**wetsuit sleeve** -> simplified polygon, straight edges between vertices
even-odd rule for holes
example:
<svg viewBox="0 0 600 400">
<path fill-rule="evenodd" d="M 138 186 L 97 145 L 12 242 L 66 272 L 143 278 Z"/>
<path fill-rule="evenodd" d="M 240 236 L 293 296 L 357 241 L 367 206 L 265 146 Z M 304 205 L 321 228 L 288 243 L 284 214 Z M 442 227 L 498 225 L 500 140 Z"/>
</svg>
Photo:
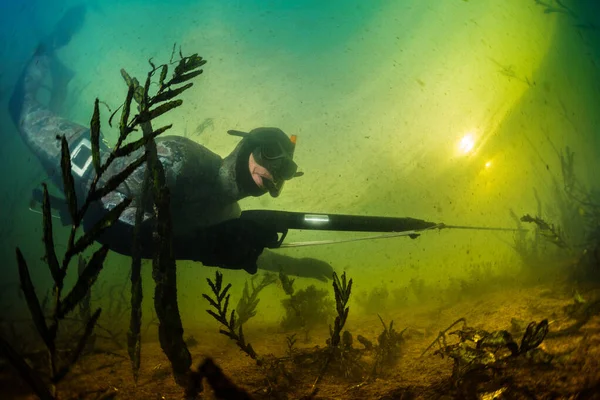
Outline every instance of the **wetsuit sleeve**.
<svg viewBox="0 0 600 400">
<path fill-rule="evenodd" d="M 102 244 L 108 245 L 110 250 L 126 256 L 132 256 L 135 219 L 137 208 L 135 205 L 131 205 L 124 210 L 119 219 L 115 222 L 98 237 L 97 241 Z M 111 209 L 124 199 L 124 195 L 117 192 L 113 192 L 109 195 L 111 200 L 106 200 L 94 203 L 88 210 L 83 221 L 83 226 L 85 231 L 89 230 Z M 155 224 L 151 214 L 145 213 L 139 232 L 141 244 L 141 257 L 147 259 L 153 257 L 153 233 Z"/>
</svg>

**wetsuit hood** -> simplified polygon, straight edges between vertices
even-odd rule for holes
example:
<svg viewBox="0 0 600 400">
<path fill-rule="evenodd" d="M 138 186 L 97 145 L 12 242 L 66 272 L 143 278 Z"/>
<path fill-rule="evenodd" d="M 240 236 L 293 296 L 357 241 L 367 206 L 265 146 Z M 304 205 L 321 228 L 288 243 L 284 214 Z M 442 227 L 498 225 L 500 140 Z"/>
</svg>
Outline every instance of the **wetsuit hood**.
<svg viewBox="0 0 600 400">
<path fill-rule="evenodd" d="M 230 130 L 229 134 L 242 137 L 242 139 L 236 148 L 228 158 L 235 156 L 236 183 L 240 192 L 253 196 L 260 196 L 268 191 L 273 198 L 279 196 L 285 181 L 302 174 L 297 172 L 297 166 L 293 159 L 295 144 L 280 128 L 263 127 L 254 129 L 249 132 Z M 268 170 L 274 179 L 263 178 L 265 189 L 261 188 L 254 182 L 249 167 L 249 158 L 251 153 L 258 164 Z"/>
</svg>

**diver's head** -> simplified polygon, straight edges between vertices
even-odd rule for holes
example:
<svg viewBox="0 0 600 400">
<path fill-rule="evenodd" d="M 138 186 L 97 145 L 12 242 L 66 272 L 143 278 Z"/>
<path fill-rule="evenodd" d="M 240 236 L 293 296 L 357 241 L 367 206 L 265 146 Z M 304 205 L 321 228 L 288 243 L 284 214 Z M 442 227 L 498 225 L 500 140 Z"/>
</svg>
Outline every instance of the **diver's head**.
<svg viewBox="0 0 600 400">
<path fill-rule="evenodd" d="M 260 196 L 268 191 L 273 198 L 279 196 L 285 181 L 302 174 L 297 171 L 297 166 L 293 159 L 295 144 L 295 136 L 289 138 L 281 129 L 266 127 L 254 129 L 248 133 L 234 130 L 227 131 L 229 134 L 243 137 L 236 150 L 237 154 L 236 165 L 236 180 L 240 190 L 253 196 Z"/>
</svg>

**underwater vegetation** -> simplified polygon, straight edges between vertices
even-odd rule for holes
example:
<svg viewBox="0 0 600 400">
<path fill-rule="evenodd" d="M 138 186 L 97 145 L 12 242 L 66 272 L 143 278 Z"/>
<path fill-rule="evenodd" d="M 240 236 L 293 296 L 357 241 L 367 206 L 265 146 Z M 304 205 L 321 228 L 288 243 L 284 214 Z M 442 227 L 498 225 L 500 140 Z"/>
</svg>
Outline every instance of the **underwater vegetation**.
<svg viewBox="0 0 600 400">
<path fill-rule="evenodd" d="M 578 30 L 579 33 L 583 38 L 582 31 L 596 31 L 600 28 L 593 22 L 584 16 L 578 14 L 562 0 L 534 0 L 535 4 L 543 9 L 544 14 L 548 15 L 552 15 L 556 14 L 567 17 L 573 22 L 572 26 Z M 522 83 L 531 88 L 537 85 L 534 80 L 520 74 L 514 65 L 505 64 L 491 57 L 487 58 L 498 67 L 498 73 L 506 77 L 510 81 L 514 80 Z M 564 112 L 565 107 L 561 101 L 561 106 Z M 569 119 L 565 114 L 564 116 Z"/>
<path fill-rule="evenodd" d="M 275 398 L 287 398 L 292 391 L 305 385 L 296 378 L 312 371 L 315 377 L 310 390 L 301 397 L 306 399 L 315 398 L 319 392 L 319 384 L 327 374 L 358 383 L 355 387 L 360 387 L 384 375 L 388 369 L 394 366 L 400 357 L 404 330 L 400 332 L 396 331 L 392 320 L 388 325 L 378 316 L 384 328 L 374 343 L 360 334 L 356 336 L 356 344 L 352 334 L 344 329 L 349 313 L 348 303 L 352 292 L 353 280 L 347 278 L 345 273 L 340 277 L 334 272 L 332 285 L 335 299 L 335 317 L 329 327 L 329 334 L 324 347 L 304 348 L 297 348 L 296 333 L 285 336 L 286 356 L 278 357 L 272 354 L 258 355 L 251 344 L 247 342 L 241 325 L 236 319 L 234 309 L 228 315 L 228 308 L 231 284 L 224 286 L 221 273 L 216 272 L 215 281 L 207 279 L 213 295 L 202 294 L 215 310 L 206 311 L 224 327 L 218 331 L 228 337 L 262 369 L 264 377 L 264 388 L 258 391 L 264 396 Z M 293 280 L 283 274 L 279 274 L 285 292 L 290 296 L 294 295 Z M 306 331 L 306 320 L 295 315 L 292 319 L 298 324 L 291 327 L 285 326 L 286 330 Z M 290 304 L 294 299 L 286 299 L 282 302 L 286 308 L 285 322 L 290 318 L 289 312 L 297 310 Z M 311 294 L 315 289 L 310 285 L 305 293 Z M 327 292 L 316 301 L 329 304 L 323 300 Z M 297 308 L 302 313 L 306 312 L 301 308 Z M 321 318 L 327 314 L 320 314 Z"/>
<path fill-rule="evenodd" d="M 168 65 L 155 66 L 150 59 L 151 68 L 144 86 L 121 69 L 121 73 L 129 89 L 122 108 L 119 126 L 120 135 L 115 146 L 104 161 L 100 158 L 100 133 L 99 100 L 96 99 L 90 127 L 92 158 L 95 176 L 82 204 L 78 204 L 71 168 L 71 156 L 66 137 L 57 137 L 61 144 L 61 169 L 65 195 L 72 226 L 66 250 L 61 258 L 57 256 L 54 243 L 50 199 L 47 186 L 43 183 L 43 240 L 45 247 L 44 259 L 54 282 L 50 314 L 46 312 L 45 302 L 40 302 L 32 282 L 26 260 L 20 249 L 16 248 L 16 253 L 20 282 L 35 327 L 47 351 L 48 372 L 40 365 L 30 366 L 8 341 L 0 337 L 2 353 L 41 399 L 53 399 L 57 397 L 57 385 L 64 379 L 86 349 L 93 346 L 93 332 L 102 310 L 90 311 L 90 291 L 100 273 L 109 248 L 103 244 L 86 262 L 81 256 L 109 226 L 115 223 L 132 199 L 126 199 L 116 206 L 86 232 L 78 234 L 84 216 L 93 203 L 118 187 L 139 166 L 147 164 L 145 186 L 151 187 L 157 216 L 156 238 L 157 250 L 153 265 L 156 284 L 155 303 L 159 324 L 159 335 L 162 347 L 172 363 L 175 377 L 180 378 L 188 373 L 191 360 L 181 334 L 182 330 L 177 305 L 175 282 L 175 263 L 170 252 L 170 230 L 169 199 L 164 174 L 156 153 L 154 138 L 169 129 L 171 125 L 154 130 L 150 124 L 153 119 L 181 105 L 182 101 L 173 99 L 192 86 L 192 82 L 178 88 L 174 87 L 202 74 L 201 66 L 206 62 L 196 54 L 184 58 L 180 51 L 180 59 L 171 78 L 167 81 Z M 133 258 L 131 272 L 131 322 L 128 334 L 128 348 L 135 380 L 140 367 L 141 329 L 141 258 L 139 252 L 138 232 L 144 207 L 138 207 L 135 235 L 138 249 Z M 83 332 L 69 339 L 77 344 L 73 349 L 62 348 L 57 336 L 68 317 L 77 307 L 84 326 Z M 146 148 L 143 155 L 102 184 L 101 177 L 116 158 L 130 155 L 139 148 Z M 71 262 L 78 258 L 78 279 L 69 292 L 63 296 L 64 282 Z M 160 71 L 157 93 L 150 95 L 150 84 L 156 71 Z M 128 137 L 139 126 L 144 131 L 141 138 L 124 144 Z M 131 106 L 134 99 L 138 105 L 138 113 L 131 117 Z"/>
<path fill-rule="evenodd" d="M 333 315 L 334 309 L 334 304 L 326 290 L 317 289 L 315 285 L 311 285 L 296 292 L 293 286 L 294 281 L 280 271 L 279 277 L 284 291 L 289 297 L 281 301 L 285 311 L 285 315 L 281 322 L 281 326 L 285 331 L 298 330 L 302 330 L 305 335 L 305 341 L 309 341 L 309 331 L 319 325 L 324 324 Z"/>
<path fill-rule="evenodd" d="M 260 281 L 256 286 L 254 282 L 258 279 L 258 275 L 253 276 L 251 279 L 251 290 L 249 289 L 248 282 L 245 283 L 244 289 L 241 297 L 238 302 L 236 309 L 238 316 L 237 322 L 240 326 L 256 315 L 256 308 L 260 300 L 258 296 L 263 289 L 276 282 L 277 278 L 275 274 L 265 273 Z"/>
<path fill-rule="evenodd" d="M 218 324 L 218 332 L 236 348 L 221 359 L 206 358 L 206 341 L 199 333 L 185 335 L 178 308 L 175 262 L 171 256 L 169 195 L 153 139 L 171 127 L 152 129 L 151 120 L 182 104 L 176 97 L 190 86 L 205 61 L 196 55 L 185 57 L 180 53 L 180 59 L 160 66 L 153 65 L 143 85 L 122 70 L 128 88 L 119 123 L 120 137 L 110 158 L 102 163 L 98 156 L 99 124 L 99 100 L 95 103 L 91 129 L 94 146 L 94 166 L 99 177 L 110 161 L 144 147 L 145 155 L 103 186 L 93 187 L 83 204 L 78 204 L 72 189 L 68 148 L 61 137 L 64 182 L 73 225 L 65 253 L 59 257 L 54 246 L 49 194 L 45 185 L 43 211 L 45 260 L 54 282 L 53 290 L 40 300 L 30 278 L 25 255 L 16 249 L 22 292 L 30 310 L 37 340 L 18 331 L 12 320 L 0 320 L 0 351 L 39 398 L 141 398 L 116 383 L 99 390 L 100 384 L 80 389 L 75 396 L 63 396 L 73 374 L 88 375 L 95 381 L 114 382 L 114 375 L 132 372 L 134 390 L 146 387 L 159 399 L 167 389 L 172 397 L 197 398 L 209 384 L 212 396 L 219 399 L 286 398 L 433 398 L 485 399 L 498 398 L 591 398 L 600 388 L 597 342 L 600 329 L 600 293 L 584 288 L 568 295 L 552 290 L 523 289 L 527 299 L 520 304 L 514 293 L 502 294 L 502 303 L 491 302 L 491 287 L 503 287 L 515 277 L 494 276 L 492 264 L 470 265 L 467 279 L 451 279 L 445 292 L 429 285 L 422 278 L 412 278 L 404 288 L 382 286 L 370 287 L 334 272 L 329 291 L 312 285 L 298 291 L 293 279 L 283 273 L 256 275 L 246 282 L 234 310 L 231 300 L 232 287 L 220 272 L 207 280 L 208 313 Z M 571 271 L 574 283 L 599 279 L 600 195 L 580 184 L 574 173 L 574 154 L 567 148 L 560 153 L 562 180 L 555 180 L 555 202 L 545 211 L 538 197 L 538 211 L 520 217 L 513 213 L 518 228 L 526 224 L 534 227 L 533 236 L 519 230 L 513 245 L 529 272 L 547 272 L 549 258 L 576 258 Z M 129 282 L 109 287 L 95 283 L 108 250 L 105 246 L 85 257 L 96 236 L 118 219 L 120 211 L 132 200 L 126 200 L 94 228 L 83 234 L 78 229 L 89 201 L 109 191 L 140 165 L 147 165 L 145 183 L 149 197 L 137 200 L 157 209 L 156 252 L 152 265 L 155 282 L 154 313 L 142 326 L 141 257 L 133 256 Z M 281 303 L 284 313 L 280 326 L 283 336 L 258 334 L 251 328 L 260 309 L 260 294 L 279 280 L 283 291 Z M 141 358 L 143 335 L 157 327 L 160 349 L 168 362 L 153 364 Z M 418 320 L 416 309 L 435 298 L 442 306 Z M 76 262 L 78 280 L 69 292 L 64 287 L 65 275 Z M 378 314 L 391 305 L 412 306 L 392 318 Z M 351 298 L 374 322 L 365 323 L 349 306 Z M 108 354 L 119 359 L 108 366 L 96 367 L 93 360 Z M 142 138 L 125 144 L 127 136 L 138 126 L 143 132 Z M 264 343 L 279 340 L 281 353 L 276 353 Z M 99 297 L 109 304 L 101 310 L 92 306 Z M 203 357 L 192 369 L 192 350 Z M 250 364 L 236 364 L 241 351 Z M 177 65 L 172 78 L 166 80 L 170 65 Z M 501 318 L 497 317 L 499 304 L 507 304 Z M 321 334 L 318 327 L 329 325 L 328 332 Z M 478 319 L 472 319 L 473 309 L 479 308 Z M 202 131 L 213 126 L 204 120 Z M 150 84 L 159 72 L 158 85 Z M 177 387 L 169 387 L 171 375 Z M 135 100 L 138 114 L 130 108 Z M 130 363 L 119 370 L 117 363 Z M 99 315 L 108 316 L 100 325 Z M 121 328 L 129 318 L 128 330 Z M 153 96 L 150 87 L 159 87 Z M 111 344 L 107 349 L 100 341 Z"/>
<path fill-rule="evenodd" d="M 493 381 L 503 379 L 497 375 L 507 374 L 509 370 L 525 363 L 540 364 L 548 365 L 558 360 L 558 356 L 550 354 L 538 348 L 548 333 L 548 321 L 544 320 L 539 323 L 533 322 L 529 323 L 518 345 L 509 331 L 501 330 L 491 332 L 467 326 L 466 318 L 460 318 L 439 334 L 435 341 L 421 354 L 423 355 L 436 344 L 440 347 L 433 353 L 453 359 L 453 367 L 451 380 L 458 392 L 465 396 L 471 396 L 473 391 L 477 393 L 495 393 L 507 396 L 527 395 L 505 387 L 496 388 L 498 384 Z M 447 344 L 447 335 L 456 335 L 459 341 L 454 344 Z M 464 323 L 462 328 L 448 333 L 448 331 L 460 323 Z M 504 392 L 511 390 L 510 394 Z"/>
<path fill-rule="evenodd" d="M 370 291 L 362 291 L 359 297 L 359 305 L 365 313 L 370 314 L 374 314 L 386 310 L 389 306 L 390 295 L 388 290 L 386 286 L 382 284 L 382 285 L 373 287 Z"/>
<path fill-rule="evenodd" d="M 600 28 L 597 25 L 578 14 L 571 8 L 565 4 L 565 0 L 534 0 L 536 5 L 541 6 L 544 10 L 544 14 L 557 14 L 564 15 L 568 17 L 574 21 L 573 26 L 574 27 L 580 30 L 587 30 L 596 31 Z"/>
<path fill-rule="evenodd" d="M 518 228 L 523 228 L 523 222 L 534 226 L 533 235 L 520 231 L 515 237 L 513 247 L 522 260 L 529 273 L 534 275 L 544 269 L 549 272 L 548 264 L 557 263 L 553 260 L 571 261 L 569 272 L 571 279 L 576 282 L 597 282 L 600 277 L 600 193 L 597 188 L 589 188 L 580 182 L 575 173 L 575 153 L 568 147 L 560 151 L 555 150 L 561 166 L 561 176 L 553 179 L 553 196 L 545 211 L 541 200 L 534 189 L 534 193 L 538 209 L 534 215 L 528 214 L 518 217 L 512 209 L 510 213 Z M 550 221 L 549 216 L 556 222 Z"/>
<path fill-rule="evenodd" d="M 546 1 L 538 0 L 534 0 L 536 4 L 543 7 L 545 14 L 558 13 L 564 14 L 576 19 L 578 19 L 578 16 L 572 9 L 565 5 L 563 1 L 559 0 L 553 0 L 555 1 L 550 0 Z"/>
</svg>

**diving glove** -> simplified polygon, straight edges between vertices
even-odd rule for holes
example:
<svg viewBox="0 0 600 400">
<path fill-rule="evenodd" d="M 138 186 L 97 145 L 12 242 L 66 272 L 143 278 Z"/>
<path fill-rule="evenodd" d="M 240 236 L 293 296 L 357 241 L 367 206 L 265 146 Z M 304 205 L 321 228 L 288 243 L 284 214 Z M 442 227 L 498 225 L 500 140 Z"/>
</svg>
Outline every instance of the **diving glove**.
<svg viewBox="0 0 600 400">
<path fill-rule="evenodd" d="M 181 249 L 181 243 L 177 244 L 176 254 L 177 258 L 181 258 L 179 253 L 195 253 L 186 258 L 201 262 L 207 266 L 213 266 L 230 269 L 242 269 L 251 274 L 255 274 L 257 270 L 257 260 L 265 248 L 272 245 L 278 241 L 277 233 L 266 229 L 254 221 L 242 219 L 233 219 L 199 230 L 194 238 L 195 244 L 185 249 Z"/>
</svg>

